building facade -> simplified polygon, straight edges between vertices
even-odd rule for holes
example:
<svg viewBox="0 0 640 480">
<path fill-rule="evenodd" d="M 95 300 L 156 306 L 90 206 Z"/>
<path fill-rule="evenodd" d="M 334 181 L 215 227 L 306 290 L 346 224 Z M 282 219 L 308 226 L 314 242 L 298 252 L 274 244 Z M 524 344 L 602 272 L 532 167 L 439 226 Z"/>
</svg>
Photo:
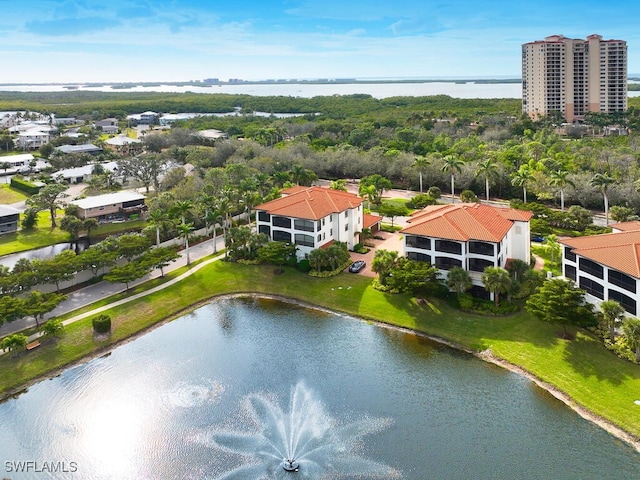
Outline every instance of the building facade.
<svg viewBox="0 0 640 480">
<path fill-rule="evenodd" d="M 257 232 L 266 234 L 271 241 L 279 241 L 295 244 L 298 248 L 297 255 L 299 260 L 305 258 L 314 249 L 325 248 L 335 242 L 344 242 L 351 251 L 359 241 L 362 229 L 367 227 L 364 222 L 363 199 L 354 194 L 320 187 L 295 187 L 283 191 L 281 198 L 256 206 L 256 216 Z"/>
<path fill-rule="evenodd" d="M 614 224 L 614 233 L 584 237 L 563 239 L 559 241 L 563 246 L 562 266 L 564 277 L 575 282 L 578 287 L 586 291 L 586 300 L 595 305 L 599 305 L 603 300 L 615 300 L 622 306 L 629 315 L 637 316 L 640 299 L 640 229 L 632 230 L 626 230 L 626 226 L 621 225 L 621 229 L 616 229 Z"/>
<path fill-rule="evenodd" d="M 0 205 L 0 234 L 11 233 L 16 232 L 18 228 L 19 217 L 20 211 L 10 206 L 6 205 Z"/>
<path fill-rule="evenodd" d="M 427 262 L 439 268 L 442 277 L 446 278 L 449 270 L 454 267 L 460 267 L 467 270 L 474 286 L 483 287 L 482 276 L 486 267 L 505 267 L 510 259 L 517 259 L 530 263 L 530 233 L 529 222 L 533 213 L 509 208 L 502 208 L 476 203 L 433 205 L 413 214 L 408 221 L 409 225 L 402 230 L 403 238 L 403 255 L 412 260 Z"/>
<path fill-rule="evenodd" d="M 541 41 L 528 42 L 522 45 L 522 110 L 533 119 L 559 112 L 570 123 L 582 121 L 587 112 L 615 113 L 627 111 L 627 41 L 617 40 L 603 40 L 601 36 L 593 34 L 585 39 L 572 39 L 559 35 L 550 36 Z"/>
<path fill-rule="evenodd" d="M 78 207 L 78 215 L 80 219 L 94 218 L 103 222 L 107 222 L 125 220 L 139 214 L 146 209 L 145 196 L 134 191 L 121 191 L 113 193 L 89 197 L 82 199 L 68 202 Z"/>
</svg>

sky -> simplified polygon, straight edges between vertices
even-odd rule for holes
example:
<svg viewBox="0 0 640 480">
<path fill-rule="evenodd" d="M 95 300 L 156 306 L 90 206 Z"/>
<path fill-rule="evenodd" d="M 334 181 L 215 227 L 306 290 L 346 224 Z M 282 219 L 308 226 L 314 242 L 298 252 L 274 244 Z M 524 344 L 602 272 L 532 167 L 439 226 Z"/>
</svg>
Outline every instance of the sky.
<svg viewBox="0 0 640 480">
<path fill-rule="evenodd" d="M 513 0 L 244 0 L 237 1 L 203 0 L 0 0 L 0 83 L 46 83 L 184 81 L 218 78 L 223 81 L 233 78 L 248 80 L 342 78 L 519 78 L 521 74 L 521 44 L 557 34 L 580 39 L 596 32 L 606 38 L 628 41 L 628 73 L 640 72 L 640 1 L 620 0 L 611 3 L 600 0 L 540 0 L 529 2 Z"/>
</svg>

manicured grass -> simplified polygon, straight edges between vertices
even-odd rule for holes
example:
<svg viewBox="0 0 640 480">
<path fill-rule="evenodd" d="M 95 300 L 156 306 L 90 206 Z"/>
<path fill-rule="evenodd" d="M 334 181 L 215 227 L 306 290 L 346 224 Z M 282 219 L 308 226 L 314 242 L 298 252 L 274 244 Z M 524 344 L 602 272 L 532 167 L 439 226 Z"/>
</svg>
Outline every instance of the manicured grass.
<svg viewBox="0 0 640 480">
<path fill-rule="evenodd" d="M 554 276 L 562 276 L 561 254 L 562 255 L 561 251 L 552 261 L 551 257 L 551 253 L 549 247 L 543 244 L 541 245 L 532 245 L 531 249 L 532 253 L 536 254 L 544 260 L 544 271 L 551 271 Z"/>
<path fill-rule="evenodd" d="M 140 331 L 164 319 L 176 316 L 198 302 L 206 301 L 216 295 L 240 292 L 252 292 L 279 295 L 344 312 L 367 319 L 373 319 L 412 329 L 449 340 L 463 347 L 477 351 L 490 350 L 496 356 L 521 367 L 566 393 L 578 403 L 636 436 L 640 436 L 640 409 L 633 401 L 640 398 L 640 367 L 619 359 L 607 350 L 589 333 L 579 330 L 574 341 L 561 340 L 557 336 L 560 326 L 539 322 L 525 313 L 504 317 L 484 317 L 467 314 L 454 309 L 444 300 L 432 299 L 433 309 L 405 295 L 388 295 L 371 288 L 371 279 L 356 275 L 343 274 L 330 278 L 313 278 L 290 269 L 276 276 L 274 266 L 251 266 L 215 262 L 194 273 L 188 279 L 156 293 L 110 310 L 114 328 L 111 339 L 103 342 L 93 341 L 90 318 L 68 325 L 65 336 L 56 344 L 49 344 L 13 359 L 7 355 L 0 357 L 0 391 L 5 392 L 47 372 L 82 358 Z"/>
<path fill-rule="evenodd" d="M 15 233 L 7 234 L 0 236 L 0 255 L 4 255 L 28 250 L 69 241 L 70 234 L 58 228 L 52 229 L 50 216 L 48 211 L 43 211 L 38 213 L 38 224 L 36 228 L 32 230 L 21 230 Z M 59 223 L 63 211 L 59 211 L 56 221 Z"/>
<path fill-rule="evenodd" d="M 0 204 L 11 204 L 19 202 L 25 200 L 29 196 L 16 189 L 10 187 L 10 185 L 5 183 L 1 183 L 0 186 Z M 4 177 L 0 182 L 3 182 L 7 179 Z"/>
<path fill-rule="evenodd" d="M 134 231 L 143 229 L 148 223 L 144 220 L 133 220 L 117 223 L 108 223 L 100 224 L 96 230 L 91 232 L 92 237 L 95 236 L 99 237 L 104 236 L 120 233 Z"/>
</svg>

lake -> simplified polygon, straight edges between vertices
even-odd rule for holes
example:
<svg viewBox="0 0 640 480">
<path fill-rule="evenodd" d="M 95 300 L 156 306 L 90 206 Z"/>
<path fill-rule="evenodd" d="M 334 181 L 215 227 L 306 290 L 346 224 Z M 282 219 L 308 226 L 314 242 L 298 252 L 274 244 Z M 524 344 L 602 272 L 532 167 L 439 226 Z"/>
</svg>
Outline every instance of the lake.
<svg viewBox="0 0 640 480">
<path fill-rule="evenodd" d="M 251 298 L 218 300 L 114 349 L 112 353 L 66 370 L 57 377 L 37 383 L 16 398 L 0 403 L 0 453 L 7 478 L 105 479 L 356 478 L 355 471 L 367 478 L 440 479 L 605 479 L 640 478 L 640 454 L 586 420 L 528 380 L 480 360 L 413 335 L 344 316 L 326 313 L 272 300 Z M 264 453 L 283 432 L 298 440 L 299 473 L 292 474 L 281 469 L 279 454 Z M 40 472 L 47 461 L 47 469 L 55 465 L 59 472 L 47 476 Z M 326 469 L 324 478 L 316 471 Z"/>
</svg>

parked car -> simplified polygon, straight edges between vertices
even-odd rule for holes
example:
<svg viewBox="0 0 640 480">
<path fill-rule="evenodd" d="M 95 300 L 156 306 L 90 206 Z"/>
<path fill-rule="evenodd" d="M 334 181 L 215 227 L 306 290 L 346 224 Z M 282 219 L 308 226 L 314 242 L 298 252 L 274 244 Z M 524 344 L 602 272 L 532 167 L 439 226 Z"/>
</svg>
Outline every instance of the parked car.
<svg viewBox="0 0 640 480">
<path fill-rule="evenodd" d="M 534 242 L 541 243 L 545 241 L 545 239 L 543 236 L 537 235 L 531 235 L 531 241 Z"/>
<path fill-rule="evenodd" d="M 364 261 L 356 261 L 351 264 L 349 268 L 349 272 L 354 273 L 359 273 L 366 266 L 366 262 Z"/>
</svg>

